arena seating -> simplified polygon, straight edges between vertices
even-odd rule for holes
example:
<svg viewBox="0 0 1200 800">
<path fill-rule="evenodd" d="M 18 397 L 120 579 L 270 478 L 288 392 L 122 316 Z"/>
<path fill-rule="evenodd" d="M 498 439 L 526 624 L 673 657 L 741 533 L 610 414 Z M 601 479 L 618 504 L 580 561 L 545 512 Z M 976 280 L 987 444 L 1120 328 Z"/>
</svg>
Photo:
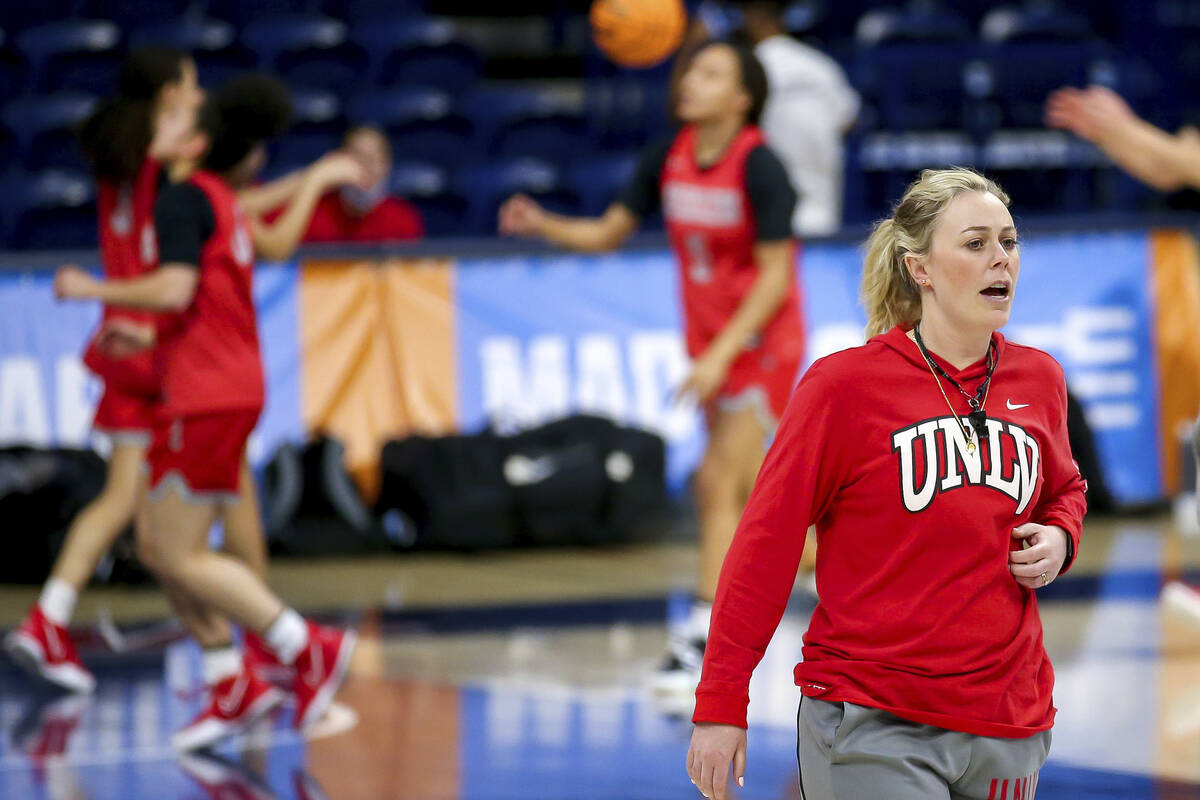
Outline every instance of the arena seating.
<svg viewBox="0 0 1200 800">
<path fill-rule="evenodd" d="M 81 171 L 85 167 L 71 142 L 71 129 L 110 85 L 126 48 L 156 42 L 193 51 L 204 83 L 212 86 L 247 68 L 275 71 L 295 89 L 296 125 L 273 149 L 270 174 L 284 173 L 333 147 L 348 123 L 371 122 L 386 128 L 402 163 L 394 183 L 427 212 L 432 235 L 486 235 L 495 229 L 490 215 L 506 190 L 525 186 L 567 211 L 597 213 L 611 199 L 641 146 L 670 131 L 665 109 L 667 70 L 622 71 L 603 59 L 589 42 L 584 3 L 521 0 L 503 13 L 481 0 L 430 0 L 426 3 L 379 0 L 165 0 L 148 5 L 137 0 L 48 0 L 36 3 L 6 3 L 0 11 L 0 93 L 5 98 L 0 135 L 0 173 L 10 185 L 37 185 L 45 170 Z M 1041 126 L 1042 98 L 1059 85 L 1098 82 L 1118 88 L 1141 112 L 1170 126 L 1190 112 L 1178 75 L 1164 74 L 1175 57 L 1187 72 L 1189 36 L 1163 37 L 1163 58 L 1153 62 L 1128 56 L 1127 42 L 1154 40 L 1167 6 L 1138 25 L 1121 25 L 1128 3 L 1116 0 L 1064 7 L 1045 1 L 999 7 L 976 0 L 926 0 L 884 8 L 862 1 L 834 3 L 809 0 L 797 3 L 788 15 L 797 33 L 840 60 L 864 99 L 864 112 L 848 146 L 847 222 L 863 222 L 880 214 L 916 169 L 958 161 L 996 170 L 1015 191 L 1030 192 L 1022 206 L 1062 214 L 1099 204 L 1101 210 L 1139 210 L 1152 201 L 1147 193 L 1132 191 L 1093 150 Z M 12 233 L 23 211 L 6 202 L 0 229 Z M 10 247 L 41 237 L 8 235 Z M 1200 78 L 1200 47 L 1192 70 Z"/>
</svg>

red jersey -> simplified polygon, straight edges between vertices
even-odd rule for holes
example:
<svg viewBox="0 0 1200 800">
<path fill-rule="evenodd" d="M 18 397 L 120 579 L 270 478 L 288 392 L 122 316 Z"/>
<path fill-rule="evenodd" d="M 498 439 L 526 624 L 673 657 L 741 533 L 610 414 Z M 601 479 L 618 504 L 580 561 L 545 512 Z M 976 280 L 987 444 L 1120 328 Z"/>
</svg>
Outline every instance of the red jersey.
<svg viewBox="0 0 1200 800">
<path fill-rule="evenodd" d="M 264 380 L 252 293 L 254 250 L 248 226 L 232 188 L 215 174 L 198 170 L 187 181 L 204 193 L 212 208 L 215 227 L 201 249 L 197 289 L 189 307 L 160 328 L 159 365 L 162 373 L 165 411 L 173 416 L 246 409 L 262 409 L 265 395 Z"/>
<path fill-rule="evenodd" d="M 154 210 L 161 168 L 157 161 L 146 158 L 132 182 L 121 184 L 104 181 L 98 185 L 99 241 L 102 265 L 107 279 L 125 279 L 137 277 L 154 270 L 158 266 L 157 247 L 154 226 Z M 153 367 L 153 356 L 150 350 L 125 359 L 112 359 L 100 352 L 92 341 L 82 360 L 96 375 L 126 391 L 142 394 L 157 394 L 158 379 Z M 154 313 L 144 310 L 104 306 L 103 320 L 107 321 L 117 317 L 149 324 L 154 322 Z"/>
<path fill-rule="evenodd" d="M 1085 508 L 1085 485 L 1071 456 L 1066 427 L 1066 389 L 1062 369 L 1048 354 L 995 337 L 998 359 L 987 401 L 987 435 L 973 453 L 914 342 L 899 327 L 860 346 L 818 360 L 797 385 L 725 560 L 715 603 L 694 719 L 745 726 L 749 679 L 785 609 L 810 523 L 815 523 L 818 542 L 817 580 L 820 599 L 804 638 L 803 659 L 794 673 L 804 695 L 883 709 L 905 719 L 974 735 L 1021 738 L 1052 727 L 1053 670 L 1043 647 L 1036 592 L 1020 586 L 1009 571 L 1008 553 L 1020 546 L 1010 532 L 1026 521 L 1065 528 L 1077 553 Z M 961 370 L 938 361 L 970 393 L 985 376 L 984 360 Z M 959 392 L 945 389 L 963 420 L 969 408 Z"/>
<path fill-rule="evenodd" d="M 689 355 L 695 357 L 701 354 L 732 318 L 759 275 L 753 251 L 759 239 L 755 216 L 746 187 L 746 164 L 749 154 L 764 143 L 760 129 L 747 125 L 735 137 L 718 163 L 702 169 L 695 160 L 696 129 L 688 125 L 677 135 L 668 152 L 660 177 L 662 208 L 668 237 L 680 266 L 686 341 Z M 763 327 L 755 341 L 747 344 L 746 350 L 762 349 L 786 359 L 803 352 L 803 336 L 797 288 L 794 277 L 788 295 L 773 318 Z"/>
<path fill-rule="evenodd" d="M 424 235 L 424 222 L 420 213 L 412 204 L 395 197 L 388 196 L 362 217 L 349 214 L 337 193 L 332 192 L 323 196 L 316 206 L 304 237 L 305 242 L 323 242 L 356 241 L 362 242 L 408 240 L 421 239 Z"/>
</svg>

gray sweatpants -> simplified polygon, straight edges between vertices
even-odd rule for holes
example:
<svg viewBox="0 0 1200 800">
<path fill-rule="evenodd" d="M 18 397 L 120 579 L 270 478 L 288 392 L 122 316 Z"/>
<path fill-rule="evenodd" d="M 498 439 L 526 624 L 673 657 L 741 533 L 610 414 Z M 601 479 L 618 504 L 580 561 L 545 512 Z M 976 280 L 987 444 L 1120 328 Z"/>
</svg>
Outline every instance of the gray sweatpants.
<svg viewBox="0 0 1200 800">
<path fill-rule="evenodd" d="M 1049 730 L 1025 739 L 992 738 L 951 731 L 902 719 L 887 712 L 850 703 L 830 702 L 803 696 L 798 713 L 798 756 L 802 800 L 1033 800 L 1036 791 L 1038 774 L 1048 755 L 1051 739 Z"/>
</svg>

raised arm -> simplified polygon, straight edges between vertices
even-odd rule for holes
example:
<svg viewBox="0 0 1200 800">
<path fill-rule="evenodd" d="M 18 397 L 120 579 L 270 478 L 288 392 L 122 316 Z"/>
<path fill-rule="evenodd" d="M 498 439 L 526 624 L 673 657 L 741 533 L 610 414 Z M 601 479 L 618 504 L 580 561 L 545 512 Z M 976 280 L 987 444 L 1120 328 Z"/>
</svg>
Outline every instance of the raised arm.
<svg viewBox="0 0 1200 800">
<path fill-rule="evenodd" d="M 1121 97 L 1107 88 L 1094 86 L 1084 90 L 1064 87 L 1051 95 L 1046 105 L 1046 122 L 1050 126 L 1067 130 L 1096 145 L 1120 167 L 1135 178 L 1160 191 L 1172 191 L 1188 186 L 1200 189 L 1200 132 L 1188 126 L 1176 134 L 1171 134 L 1138 117 Z"/>
<path fill-rule="evenodd" d="M 298 193 L 304 181 L 306 170 L 296 170 L 284 176 L 269 182 L 244 189 L 238 192 L 239 202 L 246 213 L 256 217 L 270 212 L 284 205 Z"/>
<path fill-rule="evenodd" d="M 277 260 L 289 257 L 299 244 L 308 226 L 315 208 L 322 195 L 333 187 L 350 183 L 361 183 L 364 179 L 362 167 L 358 161 L 347 155 L 338 153 L 323 158 L 304 171 L 299 187 L 290 203 L 280 217 L 268 224 L 255 217 L 251 217 L 251 231 L 257 255 L 268 260 Z"/>
<path fill-rule="evenodd" d="M 503 235 L 538 237 L 562 247 L 578 251 L 599 252 L 617 249 L 635 232 L 640 222 L 656 209 L 660 202 L 659 177 L 671 143 L 668 139 L 648 148 L 641 156 L 631 179 L 615 202 L 611 204 L 602 216 L 595 218 L 569 217 L 548 212 L 526 195 L 516 195 L 502 205 L 499 214 L 499 232 Z"/>
<path fill-rule="evenodd" d="M 548 212 L 527 195 L 516 195 L 503 204 L 499 213 L 499 230 L 501 234 L 541 238 L 556 245 L 576 251 L 599 252 L 617 249 L 636 231 L 638 220 L 628 208 L 620 204 L 612 204 L 600 218 L 569 217 Z"/>
</svg>

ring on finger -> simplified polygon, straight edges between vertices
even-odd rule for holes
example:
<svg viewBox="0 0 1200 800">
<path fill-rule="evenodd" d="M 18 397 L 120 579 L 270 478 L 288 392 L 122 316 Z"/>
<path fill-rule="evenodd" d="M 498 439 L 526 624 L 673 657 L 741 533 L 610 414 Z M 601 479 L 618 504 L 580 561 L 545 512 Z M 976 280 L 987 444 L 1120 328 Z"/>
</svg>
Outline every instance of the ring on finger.
<svg viewBox="0 0 1200 800">
<path fill-rule="evenodd" d="M 1040 576 L 1042 583 L 1043 588 L 1048 584 L 1048 580 L 1047 573 L 1043 572 Z"/>
</svg>

